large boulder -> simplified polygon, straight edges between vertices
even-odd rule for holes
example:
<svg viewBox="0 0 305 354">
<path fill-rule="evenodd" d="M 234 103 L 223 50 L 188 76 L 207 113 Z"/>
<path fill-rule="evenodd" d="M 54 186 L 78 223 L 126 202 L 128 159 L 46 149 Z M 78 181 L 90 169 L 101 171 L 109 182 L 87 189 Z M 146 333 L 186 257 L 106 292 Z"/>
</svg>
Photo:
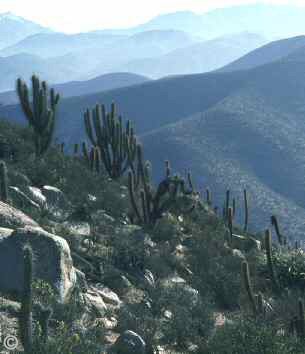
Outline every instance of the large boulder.
<svg viewBox="0 0 305 354">
<path fill-rule="evenodd" d="M 0 201 L 0 227 L 9 228 L 13 228 L 29 226 L 37 227 L 38 225 L 37 223 L 28 216 L 19 210 L 7 204 Z"/>
<path fill-rule="evenodd" d="M 145 354 L 146 352 L 146 344 L 142 338 L 136 333 L 132 331 L 128 330 L 123 333 L 117 340 L 114 344 L 112 350 L 113 353 L 120 354 Z"/>
<path fill-rule="evenodd" d="M 38 227 L 28 227 L 16 229 L 10 236 L 0 238 L 0 267 L 2 271 L 0 279 L 0 292 L 3 293 L 11 292 L 20 294 L 23 287 L 23 276 L 24 272 L 23 255 L 23 248 L 26 244 L 31 246 L 34 254 L 34 279 L 38 279 L 43 280 L 52 286 L 57 297 L 58 302 L 64 303 L 68 300 L 73 289 L 76 283 L 76 273 L 74 269 L 69 247 L 66 241 L 62 238 L 49 233 Z"/>
<path fill-rule="evenodd" d="M 14 186 L 10 186 L 9 189 L 9 195 L 13 202 L 13 205 L 18 208 L 24 208 L 41 211 L 40 210 L 40 206 L 29 197 L 19 188 Z"/>
</svg>

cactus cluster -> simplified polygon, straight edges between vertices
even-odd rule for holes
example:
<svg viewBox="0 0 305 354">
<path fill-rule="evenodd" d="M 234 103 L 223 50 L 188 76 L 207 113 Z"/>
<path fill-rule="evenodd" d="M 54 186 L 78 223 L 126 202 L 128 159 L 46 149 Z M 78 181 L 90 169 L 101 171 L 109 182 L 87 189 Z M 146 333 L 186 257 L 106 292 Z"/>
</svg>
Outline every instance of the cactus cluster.
<svg viewBox="0 0 305 354">
<path fill-rule="evenodd" d="M 134 163 L 136 156 L 136 151 L 137 141 L 130 121 L 127 122 L 124 130 L 123 125 L 122 118 L 117 116 L 116 109 L 114 104 L 111 105 L 111 112 L 107 113 L 104 105 L 98 105 L 92 110 L 87 109 L 84 115 L 84 119 L 87 136 L 94 147 L 98 147 L 100 152 L 102 162 L 109 176 L 114 179 L 120 178 L 128 169 L 134 170 Z"/>
<path fill-rule="evenodd" d="M 34 133 L 35 152 L 37 157 L 40 157 L 46 153 L 51 144 L 54 132 L 55 124 L 56 109 L 60 99 L 59 95 L 55 93 L 54 88 L 49 91 L 45 81 L 41 82 L 37 76 L 33 75 L 31 79 L 32 85 L 32 100 L 31 102 L 29 89 L 26 83 L 19 78 L 17 81 L 17 91 L 22 109 Z"/>
<path fill-rule="evenodd" d="M 171 176 L 170 171 L 169 163 L 166 161 L 166 178 L 160 182 L 156 190 L 153 189 L 150 178 L 149 164 L 144 162 L 143 157 L 142 149 L 141 145 L 137 145 L 137 157 L 138 165 L 136 177 L 132 171 L 129 171 L 128 178 L 128 186 L 131 203 L 133 209 L 133 213 L 137 219 L 137 223 L 148 226 L 153 226 L 157 220 L 161 218 L 163 214 L 171 208 L 175 202 L 179 193 L 180 192 L 184 194 L 186 193 L 185 186 L 185 181 L 181 178 L 177 176 Z M 140 186 L 139 198 L 137 193 Z"/>
</svg>

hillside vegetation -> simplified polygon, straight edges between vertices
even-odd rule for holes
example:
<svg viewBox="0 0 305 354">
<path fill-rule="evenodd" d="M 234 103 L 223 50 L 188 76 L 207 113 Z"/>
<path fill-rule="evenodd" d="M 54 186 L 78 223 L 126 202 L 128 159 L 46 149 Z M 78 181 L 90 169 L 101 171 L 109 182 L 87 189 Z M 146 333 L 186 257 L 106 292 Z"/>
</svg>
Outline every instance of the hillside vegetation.
<svg viewBox="0 0 305 354">
<path fill-rule="evenodd" d="M 103 106 L 92 107 L 86 111 L 83 128 L 88 136 L 89 144 L 73 145 L 74 154 L 65 154 L 66 146 L 52 143 L 60 98 L 54 90 L 50 90 L 35 75 L 32 79 L 33 98 L 29 93 L 29 87 L 21 80 L 17 81 L 18 94 L 27 125 L 22 127 L 3 120 L 0 124 L 0 200 L 0 258 L 5 271 L 0 280 L 0 314 L 4 337 L 15 334 L 20 341 L 16 350 L 34 354 L 115 353 L 151 354 L 156 352 L 171 353 L 223 354 L 304 353 L 305 324 L 304 313 L 304 253 L 300 245 L 287 239 L 276 216 L 272 215 L 270 229 L 267 222 L 259 234 L 253 233 L 249 222 L 253 215 L 248 202 L 255 192 L 244 190 L 243 203 L 237 204 L 231 193 L 227 191 L 224 209 L 215 207 L 213 192 L 208 189 L 201 195 L 190 171 L 184 179 L 174 171 L 169 161 L 160 160 L 159 173 L 161 177 L 156 185 L 151 182 L 151 173 L 157 168 L 145 160 L 147 149 L 152 142 L 140 144 L 136 134 L 137 126 L 121 118 L 114 103 L 109 111 Z M 208 131 L 214 131 L 207 113 L 204 123 Z M 244 216 L 240 227 L 237 222 L 237 215 Z M 197 117 L 178 123 L 182 125 L 194 121 Z M 188 150 L 179 159 L 188 159 Z M 42 103 L 42 110 L 35 109 Z"/>
</svg>

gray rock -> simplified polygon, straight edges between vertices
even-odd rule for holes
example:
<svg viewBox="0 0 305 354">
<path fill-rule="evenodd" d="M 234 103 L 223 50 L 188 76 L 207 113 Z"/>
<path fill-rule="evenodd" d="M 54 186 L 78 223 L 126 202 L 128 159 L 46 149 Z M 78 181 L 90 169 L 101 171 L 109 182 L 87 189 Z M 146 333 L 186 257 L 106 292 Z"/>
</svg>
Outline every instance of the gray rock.
<svg viewBox="0 0 305 354">
<path fill-rule="evenodd" d="M 14 206 L 18 207 L 19 208 L 26 208 L 40 210 L 40 206 L 35 202 L 29 198 L 26 194 L 17 187 L 13 186 L 10 186 L 9 189 L 9 194 L 11 199 L 12 199 Z"/>
<path fill-rule="evenodd" d="M 0 201 L 0 227 L 11 228 L 24 227 L 28 225 L 31 226 L 35 227 L 39 226 L 37 223 L 28 216 L 19 210 L 7 204 Z"/>
<path fill-rule="evenodd" d="M 42 280 L 50 284 L 53 288 L 57 297 L 58 302 L 65 303 L 69 298 L 73 289 L 76 284 L 76 275 L 71 256 L 69 247 L 66 241 L 62 238 L 49 233 L 38 227 L 27 227 L 15 230 L 9 237 L 0 238 L 0 267 L 2 271 L 0 279 L 0 292 L 8 292 L 21 293 L 23 286 L 23 274 L 24 270 L 23 257 L 23 247 L 27 244 L 31 246 L 34 254 L 34 278 Z"/>
<path fill-rule="evenodd" d="M 25 194 L 26 192 L 28 196 L 41 207 L 45 207 L 47 200 L 46 196 L 43 195 L 41 189 L 32 186 L 28 186 L 25 190 Z"/>
<path fill-rule="evenodd" d="M 64 209 L 68 207 L 68 203 L 62 191 L 56 187 L 45 185 L 42 189 L 42 193 L 46 198 L 47 203 L 50 207 Z"/>
<path fill-rule="evenodd" d="M 119 354 L 145 354 L 146 352 L 146 344 L 142 338 L 141 336 L 140 336 L 136 333 L 132 331 L 128 330 L 123 333 L 117 340 L 114 344 L 112 349 L 114 353 Z"/>
<path fill-rule="evenodd" d="M 112 307 L 118 308 L 120 307 L 122 302 L 117 294 L 108 288 L 100 284 L 95 284 L 95 286 L 90 288 L 94 291 L 100 295 L 103 299 L 106 304 L 109 305 L 114 306 Z"/>
</svg>

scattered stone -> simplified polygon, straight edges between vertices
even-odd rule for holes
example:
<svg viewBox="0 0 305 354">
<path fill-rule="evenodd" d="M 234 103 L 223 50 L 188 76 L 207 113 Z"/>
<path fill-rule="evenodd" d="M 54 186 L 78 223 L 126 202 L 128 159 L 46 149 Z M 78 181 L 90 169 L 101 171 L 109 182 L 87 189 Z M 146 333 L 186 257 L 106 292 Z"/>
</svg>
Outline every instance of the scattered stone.
<svg viewBox="0 0 305 354">
<path fill-rule="evenodd" d="M 103 286 L 102 284 L 95 284 L 94 286 L 90 287 L 90 289 L 92 292 L 96 292 L 98 294 L 102 297 L 104 302 L 109 305 L 114 306 L 112 307 L 118 308 L 120 307 L 122 302 L 117 294 L 108 288 Z"/>
<path fill-rule="evenodd" d="M 89 302 L 92 308 L 96 311 L 99 316 L 104 316 L 107 309 L 107 307 L 103 299 L 97 292 L 90 289 L 84 294 L 84 296 L 87 302 Z"/>
<path fill-rule="evenodd" d="M 137 334 L 137 333 L 128 330 L 123 333 L 117 340 L 114 345 L 112 349 L 114 353 L 119 354 L 145 354 L 146 350 L 146 344 L 142 338 L 142 337 Z"/>
<path fill-rule="evenodd" d="M 65 303 L 69 298 L 73 289 L 76 284 L 76 275 L 71 256 L 69 247 L 66 241 L 62 238 L 49 233 L 38 227 L 27 227 L 15 230 L 9 237 L 0 238 L 0 267 L 2 270 L 2 274 L 0 278 L 0 292 L 8 292 L 21 293 L 23 289 L 23 276 L 24 272 L 23 255 L 23 247 L 27 244 L 31 246 L 34 254 L 34 278 L 43 280 L 50 284 L 53 288 L 57 297 L 58 302 Z"/>
</svg>

